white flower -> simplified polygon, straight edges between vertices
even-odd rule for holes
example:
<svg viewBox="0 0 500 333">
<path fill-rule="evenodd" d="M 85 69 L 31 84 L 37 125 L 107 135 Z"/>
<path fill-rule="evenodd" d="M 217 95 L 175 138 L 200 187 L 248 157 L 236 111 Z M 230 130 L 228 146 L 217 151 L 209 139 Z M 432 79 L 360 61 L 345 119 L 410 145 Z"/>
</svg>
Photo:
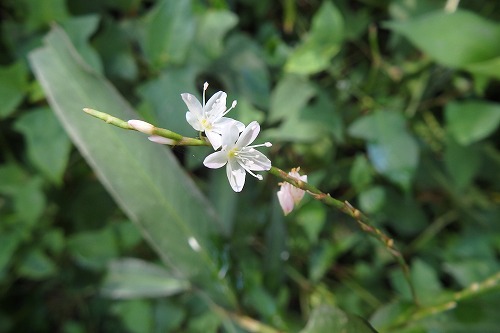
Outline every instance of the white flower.
<svg viewBox="0 0 500 333">
<path fill-rule="evenodd" d="M 256 147 L 263 146 L 269 147 L 273 145 L 269 142 L 262 144 L 249 146 L 256 138 L 260 131 L 260 126 L 257 121 L 253 121 L 243 130 L 240 136 L 238 136 L 239 132 L 238 128 L 234 124 L 222 129 L 222 149 L 207 156 L 203 162 L 206 167 L 215 169 L 220 168 L 227 164 L 226 168 L 227 176 L 231 186 L 235 192 L 240 192 L 244 185 L 247 172 L 261 181 L 263 176 L 254 173 L 251 171 L 265 171 L 271 169 L 271 161 L 263 154 L 255 149 Z"/>
<path fill-rule="evenodd" d="M 226 101 L 227 95 L 224 91 L 219 91 L 210 98 L 205 105 L 205 92 L 208 87 L 208 83 L 205 83 L 203 90 L 203 106 L 194 95 L 187 93 L 183 93 L 181 96 L 189 110 L 186 114 L 186 121 L 196 130 L 205 133 L 215 151 L 222 145 L 222 129 L 235 125 L 240 132 L 245 128 L 244 124 L 233 119 L 224 117 L 228 112 L 236 106 L 237 102 L 233 101 L 232 106 L 228 109 L 226 109 Z"/>
<path fill-rule="evenodd" d="M 294 206 L 300 202 L 304 195 L 305 191 L 301 189 L 294 186 L 287 182 L 282 182 L 280 189 L 277 193 L 280 205 L 285 215 L 287 215 L 293 210 Z M 307 182 L 307 175 L 299 175 L 300 166 L 299 168 L 293 168 L 289 174 L 290 176 L 295 178 L 301 181 Z"/>
</svg>

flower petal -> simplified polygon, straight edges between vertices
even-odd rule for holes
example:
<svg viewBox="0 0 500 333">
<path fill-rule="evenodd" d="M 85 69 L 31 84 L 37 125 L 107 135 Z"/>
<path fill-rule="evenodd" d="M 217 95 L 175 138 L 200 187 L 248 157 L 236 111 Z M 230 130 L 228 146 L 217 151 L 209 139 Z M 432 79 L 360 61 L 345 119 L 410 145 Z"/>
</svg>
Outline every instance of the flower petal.
<svg viewBox="0 0 500 333">
<path fill-rule="evenodd" d="M 248 160 L 252 162 L 251 163 L 247 163 L 246 162 L 245 167 L 253 171 L 266 171 L 271 169 L 271 161 L 262 153 L 258 151 L 253 148 L 244 148 L 245 155 L 251 154 L 252 158 Z"/>
<path fill-rule="evenodd" d="M 247 146 L 255 140 L 260 131 L 260 126 L 258 122 L 256 121 L 252 121 L 243 131 L 240 136 L 236 143 L 236 146 L 240 148 Z"/>
<path fill-rule="evenodd" d="M 199 120 L 195 115 L 193 112 L 189 112 L 189 110 L 186 114 L 186 119 L 189 124 L 197 131 L 201 131 L 200 132 L 204 131 L 204 129 L 201 125 Z"/>
<path fill-rule="evenodd" d="M 246 172 L 245 171 L 242 166 L 238 163 L 237 163 L 235 159 L 230 159 L 228 162 L 226 169 L 227 176 L 230 184 L 232 188 L 235 192 L 239 192 L 242 190 L 245 183 Z"/>
<path fill-rule="evenodd" d="M 175 145 L 176 143 L 176 141 L 172 139 L 167 138 L 155 135 L 151 135 L 153 136 L 149 136 L 148 139 L 153 142 L 160 144 L 171 145 Z"/>
<path fill-rule="evenodd" d="M 228 161 L 228 157 L 227 152 L 223 151 L 218 151 L 209 155 L 204 159 L 203 163 L 206 167 L 210 168 L 215 169 L 219 168 L 225 165 Z"/>
<path fill-rule="evenodd" d="M 222 134 L 222 129 L 229 126 L 234 125 L 238 128 L 238 132 L 242 132 L 244 130 L 245 126 L 244 124 L 239 121 L 226 117 L 222 117 L 212 124 L 213 125 L 213 129 L 219 133 Z"/>
<path fill-rule="evenodd" d="M 190 110 L 189 111 L 193 113 L 196 118 L 199 118 L 203 116 L 203 111 L 202 106 L 198 99 L 193 95 L 188 93 L 184 93 L 180 95 L 188 108 Z"/>
<path fill-rule="evenodd" d="M 227 94 L 222 91 L 218 91 L 209 99 L 205 105 L 204 110 L 206 115 L 210 120 L 214 121 L 219 118 L 221 118 L 223 114 L 226 110 L 226 102 Z"/>
<path fill-rule="evenodd" d="M 206 130 L 205 133 L 214 150 L 217 150 L 222 144 L 222 139 L 221 134 L 219 134 L 212 130 Z"/>
<path fill-rule="evenodd" d="M 294 202 L 288 190 L 287 184 L 283 184 L 277 194 L 280 205 L 284 213 L 284 215 L 287 215 L 293 210 L 294 206 Z"/>
<path fill-rule="evenodd" d="M 233 124 L 230 125 L 230 126 L 222 128 L 222 145 L 223 149 L 228 149 L 226 150 L 232 149 L 232 148 L 235 144 L 235 143 L 238 139 L 239 132 L 238 131 L 237 127 Z"/>
</svg>

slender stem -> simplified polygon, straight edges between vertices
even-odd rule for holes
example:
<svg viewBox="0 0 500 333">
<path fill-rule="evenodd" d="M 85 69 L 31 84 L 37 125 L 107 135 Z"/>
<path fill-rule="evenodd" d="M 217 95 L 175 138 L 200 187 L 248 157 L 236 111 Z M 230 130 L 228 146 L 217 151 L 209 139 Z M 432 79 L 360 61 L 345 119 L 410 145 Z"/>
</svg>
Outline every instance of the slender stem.
<svg viewBox="0 0 500 333">
<path fill-rule="evenodd" d="M 317 188 L 310 184 L 301 180 L 291 176 L 284 171 L 276 167 L 272 166 L 268 172 L 296 187 L 304 190 L 311 194 L 315 199 L 323 202 L 327 205 L 332 206 L 353 218 L 362 230 L 381 242 L 397 261 L 401 268 L 409 286 L 415 303 L 418 305 L 418 299 L 413 284 L 411 280 L 409 268 L 402 254 L 395 246 L 393 239 L 388 236 L 377 228 L 369 224 L 368 218 L 359 210 L 351 205 L 348 201 L 341 201 L 331 197 L 328 193 L 324 193 Z M 174 145 L 206 146 L 210 145 L 207 141 L 199 139 L 186 137 L 166 129 L 154 127 L 152 134 L 174 140 Z M 125 129 L 134 130 L 134 128 L 125 121 L 102 112 L 85 107 L 84 112 L 115 126 Z M 264 333 L 266 331 L 255 331 Z"/>
<path fill-rule="evenodd" d="M 154 127 L 152 131 L 153 135 L 159 136 L 173 140 L 173 145 L 192 146 L 208 146 L 210 145 L 207 141 L 200 139 L 185 137 L 175 132 L 162 128 Z M 135 130 L 128 122 L 110 115 L 109 114 L 92 109 L 88 108 L 84 108 L 83 111 L 87 113 L 112 125 L 119 127 L 123 129 L 131 130 Z"/>
<path fill-rule="evenodd" d="M 330 206 L 332 206 L 353 218 L 358 224 L 362 231 L 366 232 L 371 236 L 375 238 L 383 244 L 392 256 L 396 259 L 402 270 L 405 278 L 410 288 L 413 299 L 415 304 L 419 304 L 415 289 L 411 279 L 409 267 L 406 262 L 403 255 L 396 247 L 393 239 L 388 236 L 379 229 L 369 224 L 368 218 L 359 210 L 346 201 L 341 201 L 331 197 L 328 193 L 324 193 L 312 185 L 297 178 L 291 176 L 284 171 L 276 167 L 272 166 L 268 172 L 296 187 L 306 191 L 310 194 L 317 200 L 321 201 Z"/>
</svg>

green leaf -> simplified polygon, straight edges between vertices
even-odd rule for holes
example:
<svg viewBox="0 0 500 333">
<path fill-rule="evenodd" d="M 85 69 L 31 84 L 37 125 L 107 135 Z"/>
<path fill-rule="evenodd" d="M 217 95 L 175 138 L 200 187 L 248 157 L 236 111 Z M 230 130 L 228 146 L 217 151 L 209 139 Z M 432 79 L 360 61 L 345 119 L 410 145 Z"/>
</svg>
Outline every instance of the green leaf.
<svg viewBox="0 0 500 333">
<path fill-rule="evenodd" d="M 458 10 L 453 13 L 447 13 L 444 11 L 440 10 L 411 20 L 400 22 L 391 22 L 387 24 L 388 27 L 397 32 L 402 34 L 420 49 L 438 62 L 451 67 L 462 67 L 471 64 L 486 61 L 496 57 L 500 56 L 500 45 L 497 40 L 500 40 L 500 26 L 473 13 L 463 10 Z"/>
<path fill-rule="evenodd" d="M 151 65 L 155 68 L 161 68 L 170 63 L 175 64 L 180 64 L 184 62 L 195 33 L 196 23 L 192 12 L 190 0 L 181 1 L 173 0 L 163 0 L 158 2 L 156 6 L 146 17 L 144 31 L 144 36 L 140 39 L 145 54 Z"/>
<path fill-rule="evenodd" d="M 12 231 L 7 232 L 3 230 L 0 234 L 0 279 L 1 281 L 7 272 L 7 268 L 11 260 L 12 256 L 16 250 L 22 239 L 18 232 Z"/>
<path fill-rule="evenodd" d="M 330 1 L 324 1 L 322 6 L 315 15 L 312 23 L 311 30 L 301 45 L 296 48 L 290 56 L 285 66 L 285 71 L 302 74 L 313 74 L 326 69 L 329 65 L 332 58 L 339 52 L 344 36 L 344 21 L 340 12 Z"/>
<path fill-rule="evenodd" d="M 477 147 L 472 145 L 468 146 L 463 146 L 458 144 L 452 140 L 448 140 L 444 154 L 444 160 L 447 171 L 453 180 L 458 190 L 463 190 L 468 187 L 479 170 L 481 163 L 481 154 Z"/>
<path fill-rule="evenodd" d="M 311 98 L 316 95 L 316 90 L 310 81 L 306 77 L 291 74 L 283 77 L 277 84 L 272 93 L 270 103 L 269 120 L 274 121 L 297 116 L 301 109 L 303 109 Z"/>
<path fill-rule="evenodd" d="M 128 332 L 134 333 L 138 333 L 153 332 L 153 311 L 151 302 L 144 300 L 129 300 L 127 301 L 123 301 L 119 303 L 114 304 L 112 311 L 114 314 L 121 318 L 122 321 Z"/>
<path fill-rule="evenodd" d="M 29 30 L 34 30 L 41 27 L 45 27 L 54 22 L 61 22 L 69 16 L 66 6 L 66 0 L 42 0 L 38 1 L 22 0 L 18 2 L 22 5 L 19 9 L 24 11 L 26 16 L 25 21 Z"/>
<path fill-rule="evenodd" d="M 196 34 L 195 41 L 201 52 L 210 58 L 214 59 L 222 53 L 223 49 L 223 40 L 228 31 L 234 27 L 238 22 L 238 17 L 230 11 L 225 11 L 207 10 L 201 18 Z"/>
<path fill-rule="evenodd" d="M 57 268 L 51 259 L 44 253 L 40 249 L 36 249 L 31 251 L 21 259 L 17 270 L 20 275 L 27 278 L 32 279 L 42 279 L 47 278 L 53 275 L 57 272 Z"/>
<path fill-rule="evenodd" d="M 384 111 L 375 111 L 377 112 L 361 118 L 354 122 L 349 128 L 349 132 L 352 136 L 364 139 L 368 141 L 367 148 L 370 160 L 376 170 L 406 190 L 410 189 L 409 188 L 418 164 L 419 154 L 418 146 L 413 136 L 408 133 L 406 126 L 404 117 L 399 113 Z"/>
<path fill-rule="evenodd" d="M 335 332 L 352 333 L 377 333 L 366 321 L 359 317 L 344 312 L 336 307 L 329 305 L 320 305 L 314 309 L 310 317 L 306 326 L 300 333 L 331 333 Z"/>
<path fill-rule="evenodd" d="M 103 269 L 109 261 L 118 256 L 118 246 L 115 232 L 110 226 L 97 231 L 93 231 L 81 232 L 71 236 L 67 242 L 68 249 L 71 254 L 79 264 L 90 269 L 99 270 Z"/>
<path fill-rule="evenodd" d="M 451 102 L 446 105 L 445 114 L 447 129 L 459 144 L 466 145 L 473 143 L 485 138 L 494 132 L 500 123 L 500 104 L 481 101 L 464 101 L 462 102 Z"/>
<path fill-rule="evenodd" d="M 218 60 L 210 69 L 213 74 L 222 79 L 229 95 L 234 94 L 243 97 L 256 106 L 260 108 L 268 108 L 270 93 L 270 78 L 269 71 L 266 64 L 263 59 L 264 54 L 260 46 L 252 39 L 242 34 L 230 35 L 226 43 L 226 47 L 222 55 Z"/>
<path fill-rule="evenodd" d="M 128 104 L 107 81 L 84 64 L 62 30 L 55 27 L 46 38 L 44 47 L 30 54 L 30 61 L 37 77 L 42 83 L 53 109 L 77 147 L 94 170 L 101 181 L 124 211 L 137 225 L 145 237 L 167 265 L 171 266 L 180 276 L 198 281 L 215 298 L 222 303 L 233 304 L 232 292 L 217 278 L 218 267 L 214 257 L 217 252 L 211 239 L 218 234 L 218 220 L 212 208 L 191 180 L 182 169 L 171 152 L 160 145 L 151 144 L 141 133 L 125 131 L 108 125 L 80 111 L 82 107 L 94 107 L 123 119 L 133 119 L 137 117 Z"/>
<path fill-rule="evenodd" d="M 163 268 L 139 259 L 128 258 L 112 261 L 109 265 L 107 275 L 101 288 L 101 293 L 108 297 L 115 299 L 126 299 L 155 297 L 164 297 L 176 294 L 190 288 L 189 282 L 175 277 Z"/>
<path fill-rule="evenodd" d="M 138 87 L 137 91 L 143 102 L 141 107 L 150 111 L 150 119 L 146 119 L 160 126 L 166 127 L 184 135 L 197 135 L 195 131 L 187 122 L 185 116 L 188 109 L 183 101 L 180 97 L 181 93 L 190 92 L 201 99 L 202 86 L 198 87 L 194 86 L 197 69 L 191 66 L 187 67 L 169 68 L 163 71 L 158 77 L 144 83 Z"/>
<path fill-rule="evenodd" d="M 62 26 L 70 38 L 75 48 L 85 61 L 88 64 L 98 72 L 102 72 L 103 68 L 99 55 L 94 48 L 89 45 L 89 39 L 99 26 L 99 15 L 86 15 L 88 16 L 74 17 L 63 22 Z"/>
<path fill-rule="evenodd" d="M 40 108 L 24 114 L 16 121 L 15 128 L 23 134 L 27 142 L 27 154 L 32 163 L 52 182 L 59 185 L 62 183 L 62 179 L 68 160 L 71 147 L 71 142 L 57 119 L 49 108 Z"/>
<path fill-rule="evenodd" d="M 14 112 L 17 107 L 22 101 L 29 87 L 28 80 L 28 72 L 26 66 L 21 62 L 17 62 L 10 66 L 6 67 L 0 67 L 0 100 L 2 101 L 0 104 L 0 119 L 4 118 Z"/>
</svg>

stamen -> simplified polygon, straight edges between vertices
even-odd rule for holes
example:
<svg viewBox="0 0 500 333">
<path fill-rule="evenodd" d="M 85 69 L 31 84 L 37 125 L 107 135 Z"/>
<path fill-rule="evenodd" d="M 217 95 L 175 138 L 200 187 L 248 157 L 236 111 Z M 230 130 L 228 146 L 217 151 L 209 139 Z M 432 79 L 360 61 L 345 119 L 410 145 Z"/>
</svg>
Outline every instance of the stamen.
<svg viewBox="0 0 500 333">
<path fill-rule="evenodd" d="M 205 93 L 208 88 L 208 84 L 209 83 L 205 82 L 203 88 L 203 109 L 205 106 Z"/>
<path fill-rule="evenodd" d="M 235 99 L 232 103 L 231 107 L 225 111 L 222 115 L 222 117 L 224 116 L 230 111 L 237 105 L 237 101 Z"/>
</svg>

